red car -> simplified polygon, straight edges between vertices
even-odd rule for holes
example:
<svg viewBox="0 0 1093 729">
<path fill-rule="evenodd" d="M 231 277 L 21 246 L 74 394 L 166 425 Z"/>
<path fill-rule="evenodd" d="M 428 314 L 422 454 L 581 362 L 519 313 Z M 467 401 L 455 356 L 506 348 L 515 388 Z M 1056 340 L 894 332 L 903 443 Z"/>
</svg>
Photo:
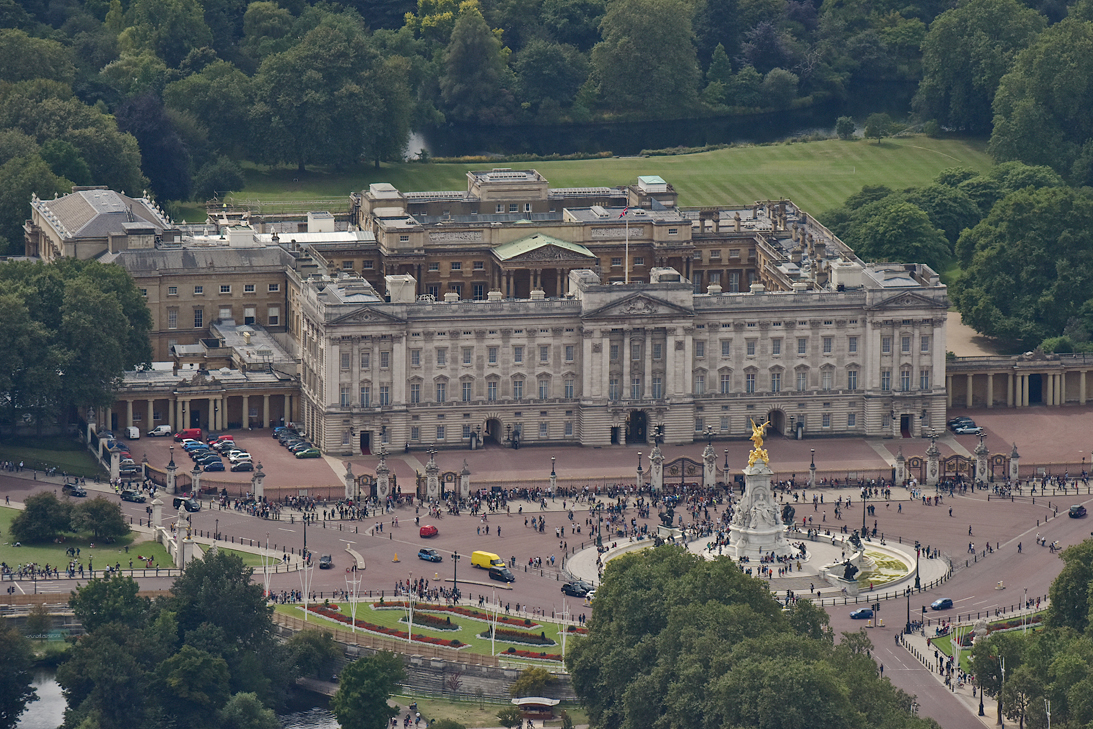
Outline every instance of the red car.
<svg viewBox="0 0 1093 729">
<path fill-rule="evenodd" d="M 420 537 L 425 538 L 435 537 L 438 533 L 438 528 L 432 525 L 425 525 L 420 528 Z"/>
</svg>

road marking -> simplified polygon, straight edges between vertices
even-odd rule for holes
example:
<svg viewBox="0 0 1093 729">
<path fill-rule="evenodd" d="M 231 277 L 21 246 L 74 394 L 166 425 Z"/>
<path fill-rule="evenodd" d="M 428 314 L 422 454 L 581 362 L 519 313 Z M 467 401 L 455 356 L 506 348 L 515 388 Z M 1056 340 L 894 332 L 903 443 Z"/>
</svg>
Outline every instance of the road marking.
<svg viewBox="0 0 1093 729">
<path fill-rule="evenodd" d="M 293 529 L 279 528 L 279 530 L 289 532 L 293 532 L 294 534 L 295 530 Z"/>
<path fill-rule="evenodd" d="M 345 542 L 349 544 L 355 544 L 355 541 L 351 540 L 341 539 L 338 540 L 341 541 Z"/>
<path fill-rule="evenodd" d="M 980 605 L 989 602 L 989 599 L 985 599 L 987 600 L 981 600 L 980 602 L 974 603 L 973 602 L 973 606 Z"/>
</svg>

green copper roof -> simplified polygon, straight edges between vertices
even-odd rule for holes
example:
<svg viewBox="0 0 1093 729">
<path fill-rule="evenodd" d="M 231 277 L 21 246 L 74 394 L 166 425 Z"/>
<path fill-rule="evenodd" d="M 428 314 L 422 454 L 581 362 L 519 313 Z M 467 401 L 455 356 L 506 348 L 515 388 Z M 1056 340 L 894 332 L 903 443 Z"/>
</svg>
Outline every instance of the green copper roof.
<svg viewBox="0 0 1093 729">
<path fill-rule="evenodd" d="M 498 246 L 493 249 L 494 256 L 503 261 L 508 260 L 545 246 L 554 246 L 566 250 L 583 257 L 596 258 L 594 254 L 584 246 L 554 238 L 540 233 Z"/>
</svg>

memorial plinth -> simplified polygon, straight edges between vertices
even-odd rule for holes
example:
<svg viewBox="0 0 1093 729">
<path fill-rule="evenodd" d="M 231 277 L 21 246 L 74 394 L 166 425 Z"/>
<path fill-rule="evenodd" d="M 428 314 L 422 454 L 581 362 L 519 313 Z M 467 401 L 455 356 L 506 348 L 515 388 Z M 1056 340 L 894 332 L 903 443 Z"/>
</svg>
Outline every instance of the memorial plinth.
<svg viewBox="0 0 1093 729">
<path fill-rule="evenodd" d="M 750 454 L 748 466 L 743 471 L 745 479 L 745 492 L 735 511 L 729 527 L 731 552 L 736 560 L 746 557 L 754 562 L 768 556 L 782 557 L 794 554 L 796 550 L 790 545 L 786 537 L 786 528 L 781 520 L 771 492 L 772 471 L 769 466 L 767 454 L 763 447 L 763 435 L 766 425 L 756 426 L 752 422 L 754 446 Z"/>
</svg>

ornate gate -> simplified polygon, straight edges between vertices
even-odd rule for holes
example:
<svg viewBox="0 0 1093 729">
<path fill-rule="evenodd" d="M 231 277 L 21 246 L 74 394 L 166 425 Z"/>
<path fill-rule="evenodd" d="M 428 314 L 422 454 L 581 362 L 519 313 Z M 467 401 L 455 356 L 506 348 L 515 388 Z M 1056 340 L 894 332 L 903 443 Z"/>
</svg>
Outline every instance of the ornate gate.
<svg viewBox="0 0 1093 729">
<path fill-rule="evenodd" d="M 969 481 L 974 477 L 974 460 L 966 457 L 954 454 L 954 455 L 941 459 L 941 480 L 954 479 L 958 476 Z"/>
<path fill-rule="evenodd" d="M 991 481 L 999 480 L 1004 481 L 1009 477 L 1009 457 L 1003 454 L 995 454 L 988 457 L 988 466 Z"/>
<path fill-rule="evenodd" d="M 926 473 L 927 461 L 921 457 L 914 456 L 906 460 L 907 478 L 916 478 L 920 484 L 926 484 Z"/>
<path fill-rule="evenodd" d="M 682 457 L 664 464 L 664 486 L 669 487 L 679 485 L 690 485 L 701 486 L 703 477 L 703 463 L 686 457 Z"/>
<path fill-rule="evenodd" d="M 459 478 L 459 474 L 453 471 L 445 472 L 440 475 L 440 484 L 442 497 L 454 493 L 458 491 Z"/>
</svg>

